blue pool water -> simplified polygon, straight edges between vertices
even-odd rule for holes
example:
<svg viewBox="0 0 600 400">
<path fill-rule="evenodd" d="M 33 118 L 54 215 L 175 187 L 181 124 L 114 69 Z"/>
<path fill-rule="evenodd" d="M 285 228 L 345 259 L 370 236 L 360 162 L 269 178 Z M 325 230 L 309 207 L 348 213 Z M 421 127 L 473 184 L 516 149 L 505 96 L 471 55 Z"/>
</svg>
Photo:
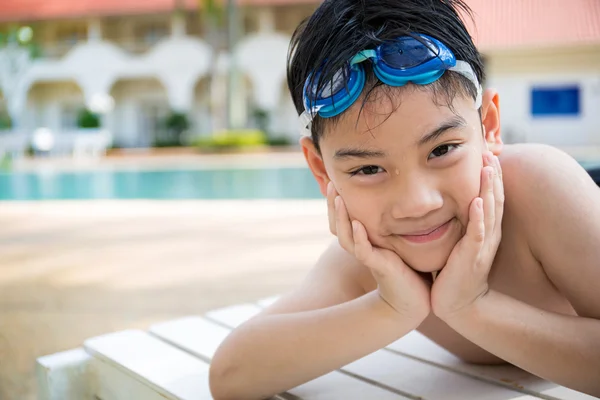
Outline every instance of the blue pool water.
<svg viewBox="0 0 600 400">
<path fill-rule="evenodd" d="M 0 172 L 0 200 L 51 200 L 74 199 L 293 199 L 322 198 L 312 174 L 307 168 L 265 168 L 263 169 L 212 169 L 190 170 L 130 171 L 97 171 L 46 173 L 14 172 Z"/>
</svg>

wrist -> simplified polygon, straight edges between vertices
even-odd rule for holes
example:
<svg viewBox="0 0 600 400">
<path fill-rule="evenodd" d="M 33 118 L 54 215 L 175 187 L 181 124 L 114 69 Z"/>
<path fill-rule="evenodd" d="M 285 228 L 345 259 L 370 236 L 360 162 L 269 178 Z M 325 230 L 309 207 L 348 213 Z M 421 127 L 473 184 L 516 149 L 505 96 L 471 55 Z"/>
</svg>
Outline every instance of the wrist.
<svg viewBox="0 0 600 400">
<path fill-rule="evenodd" d="M 399 308 L 395 306 L 383 296 L 379 290 L 376 290 L 370 293 L 376 300 L 379 304 L 379 307 L 384 309 L 391 319 L 404 326 L 408 326 L 412 329 L 416 329 L 427 317 L 430 313 L 430 307 L 426 306 L 416 307 L 411 307 L 407 309 Z"/>
<path fill-rule="evenodd" d="M 459 326 L 466 324 L 470 321 L 478 319 L 481 314 L 485 312 L 486 305 L 491 298 L 495 296 L 495 292 L 489 289 L 477 297 L 474 301 L 460 309 L 440 315 L 435 314 L 447 324 L 455 329 Z"/>
</svg>

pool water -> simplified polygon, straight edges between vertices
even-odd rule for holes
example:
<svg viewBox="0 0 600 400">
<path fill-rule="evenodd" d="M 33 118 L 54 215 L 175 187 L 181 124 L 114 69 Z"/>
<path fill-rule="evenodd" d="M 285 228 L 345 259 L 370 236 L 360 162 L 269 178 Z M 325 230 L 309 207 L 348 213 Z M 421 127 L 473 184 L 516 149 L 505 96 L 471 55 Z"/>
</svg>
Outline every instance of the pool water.
<svg viewBox="0 0 600 400">
<path fill-rule="evenodd" d="M 0 200 L 52 200 L 75 199 L 307 199 L 322 198 L 315 180 L 308 168 L 264 168 L 262 169 L 216 169 L 140 171 L 110 171 L 60 172 L 56 173 L 24 172 L 0 173 Z"/>
</svg>

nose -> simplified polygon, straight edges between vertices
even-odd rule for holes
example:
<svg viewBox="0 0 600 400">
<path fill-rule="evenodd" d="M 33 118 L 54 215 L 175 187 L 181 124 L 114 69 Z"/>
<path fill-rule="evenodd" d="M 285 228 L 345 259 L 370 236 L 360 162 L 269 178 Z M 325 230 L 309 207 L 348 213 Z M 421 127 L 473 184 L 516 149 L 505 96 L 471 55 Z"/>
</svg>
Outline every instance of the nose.
<svg viewBox="0 0 600 400">
<path fill-rule="evenodd" d="M 407 174 L 403 177 L 399 177 L 398 182 L 395 182 L 394 187 L 392 210 L 392 215 L 394 219 L 413 218 L 420 218 L 425 216 L 431 212 L 441 208 L 443 205 L 443 197 L 435 180 L 420 174 Z"/>
</svg>

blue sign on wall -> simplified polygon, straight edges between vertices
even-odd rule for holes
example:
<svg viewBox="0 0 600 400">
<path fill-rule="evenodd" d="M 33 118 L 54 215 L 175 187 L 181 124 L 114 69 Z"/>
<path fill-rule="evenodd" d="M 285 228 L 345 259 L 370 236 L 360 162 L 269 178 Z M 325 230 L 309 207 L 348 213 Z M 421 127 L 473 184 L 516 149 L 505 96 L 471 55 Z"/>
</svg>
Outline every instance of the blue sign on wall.
<svg viewBox="0 0 600 400">
<path fill-rule="evenodd" d="M 580 116 L 580 88 L 577 86 L 563 86 L 561 87 L 534 87 L 531 92 L 531 114 L 538 117 L 549 116 Z"/>
</svg>

